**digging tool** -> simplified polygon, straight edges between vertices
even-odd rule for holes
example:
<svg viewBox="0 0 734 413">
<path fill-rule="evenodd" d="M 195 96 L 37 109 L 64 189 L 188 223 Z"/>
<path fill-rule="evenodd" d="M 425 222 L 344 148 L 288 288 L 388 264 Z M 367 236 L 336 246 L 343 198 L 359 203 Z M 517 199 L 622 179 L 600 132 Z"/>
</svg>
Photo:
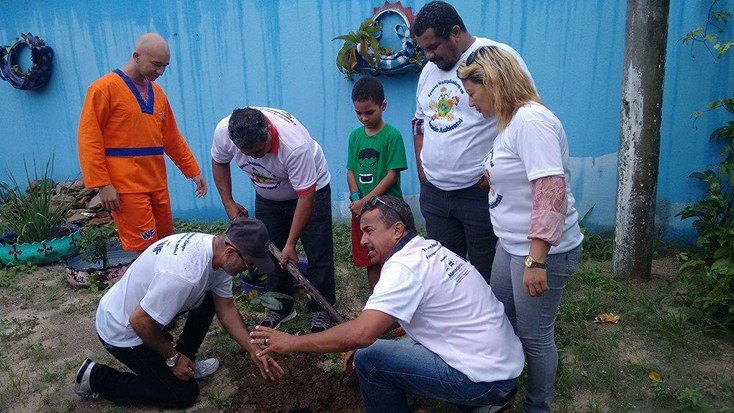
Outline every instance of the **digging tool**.
<svg viewBox="0 0 734 413">
<path fill-rule="evenodd" d="M 340 324 L 345 322 L 345 318 L 335 310 L 319 292 L 298 270 L 291 262 L 287 262 L 286 269 L 290 274 L 309 294 L 329 315 L 335 323 Z M 280 261 L 282 254 L 280 250 L 270 241 L 268 243 L 268 249 L 273 256 L 279 261 Z"/>
</svg>

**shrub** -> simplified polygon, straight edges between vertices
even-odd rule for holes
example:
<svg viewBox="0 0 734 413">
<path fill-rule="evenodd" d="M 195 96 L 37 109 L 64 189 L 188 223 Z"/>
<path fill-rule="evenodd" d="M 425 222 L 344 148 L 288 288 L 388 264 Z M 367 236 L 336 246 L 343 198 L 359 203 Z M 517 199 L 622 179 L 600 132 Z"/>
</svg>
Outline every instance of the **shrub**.
<svg viewBox="0 0 734 413">
<path fill-rule="evenodd" d="M 17 237 L 16 242 L 37 242 L 58 237 L 63 234 L 62 224 L 64 224 L 66 215 L 73 205 L 67 202 L 59 204 L 52 203 L 55 187 L 51 178 L 53 174 L 53 156 L 47 161 L 39 176 L 34 160 L 34 179 L 31 179 L 27 164 L 24 160 L 27 185 L 27 190 L 22 190 L 16 178 L 12 173 L 8 172 L 9 182 L 0 183 L 0 199 L 3 203 L 0 207 L 0 212 L 2 216 L 0 227 L 4 232 L 13 232 Z"/>
<path fill-rule="evenodd" d="M 698 233 L 696 248 L 691 257 L 680 269 L 684 273 L 683 282 L 687 288 L 682 295 L 689 305 L 698 311 L 699 315 L 710 323 L 734 331 L 734 188 L 734 121 L 728 121 L 725 125 L 715 130 L 711 135 L 710 140 L 721 147 L 721 162 L 717 167 L 691 174 L 690 177 L 703 183 L 708 187 L 704 198 L 685 208 L 680 215 L 683 219 L 694 218 L 693 225 Z M 732 17 L 731 13 L 713 10 L 714 0 L 709 16 L 709 20 L 706 26 L 697 28 L 682 38 L 683 42 L 701 43 L 718 51 L 716 59 L 722 59 L 734 44 L 734 40 L 721 39 L 719 35 L 709 33 L 709 27 L 725 23 Z M 714 100 L 709 105 L 709 110 L 724 110 L 734 114 L 734 96 Z M 694 116 L 699 116 L 704 112 L 696 112 Z"/>
</svg>

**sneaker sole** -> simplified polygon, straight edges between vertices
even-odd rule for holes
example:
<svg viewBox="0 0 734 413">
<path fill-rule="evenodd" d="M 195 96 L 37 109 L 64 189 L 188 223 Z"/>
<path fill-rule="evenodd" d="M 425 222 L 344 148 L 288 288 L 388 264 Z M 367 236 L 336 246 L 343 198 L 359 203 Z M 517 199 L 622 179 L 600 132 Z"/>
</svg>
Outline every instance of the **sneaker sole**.
<svg viewBox="0 0 734 413">
<path fill-rule="evenodd" d="M 91 364 L 92 360 L 88 358 L 86 358 L 82 365 L 80 367 L 77 373 L 76 378 L 75 380 L 77 384 L 80 384 L 84 373 L 90 364 Z"/>
<path fill-rule="evenodd" d="M 91 389 L 88 391 L 81 391 L 81 382 L 85 373 L 93 362 L 91 359 L 87 358 L 79 369 L 76 376 L 76 382 L 74 388 L 75 393 L 79 396 L 85 398 L 97 398 L 97 393 L 92 392 Z"/>
</svg>

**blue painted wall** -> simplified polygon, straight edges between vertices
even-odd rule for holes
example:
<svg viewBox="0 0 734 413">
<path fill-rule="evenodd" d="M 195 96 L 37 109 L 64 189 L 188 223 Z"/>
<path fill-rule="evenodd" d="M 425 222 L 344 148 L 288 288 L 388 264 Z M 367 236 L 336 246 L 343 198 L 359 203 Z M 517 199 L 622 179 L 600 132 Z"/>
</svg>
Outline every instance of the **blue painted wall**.
<svg viewBox="0 0 734 413">
<path fill-rule="evenodd" d="M 176 217 L 222 220 L 225 216 L 211 178 L 209 151 L 214 125 L 234 108 L 246 105 L 263 105 L 284 108 L 299 118 L 323 147 L 332 171 L 335 214 L 346 217 L 345 157 L 349 131 L 358 126 L 350 99 L 351 84 L 335 69 L 334 60 L 340 45 L 331 38 L 355 29 L 382 2 L 359 0 L 242 1 L 238 0 L 182 1 L 19 1 L 0 0 L 0 44 L 9 44 L 20 32 L 31 32 L 44 38 L 56 51 L 54 75 L 46 90 L 32 92 L 16 90 L 0 82 L 3 107 L 0 118 L 4 133 L 0 145 L 0 160 L 11 172 L 22 173 L 23 159 L 43 160 L 56 153 L 56 179 L 79 176 L 76 148 L 77 123 L 86 88 L 93 80 L 128 61 L 136 37 L 145 32 L 156 31 L 169 41 L 172 51 L 171 67 L 159 81 L 168 95 L 181 128 L 213 189 L 202 201 L 193 198 L 193 186 L 169 163 L 169 182 Z M 454 2 L 471 33 L 511 44 L 524 56 L 544 100 L 563 121 L 569 137 L 572 159 L 572 187 L 582 214 L 595 205 L 588 224 L 601 229 L 612 229 L 614 212 L 619 113 L 624 40 L 626 2 L 577 0 L 466 1 Z M 690 239 L 693 233 L 688 222 L 682 222 L 673 215 L 703 193 L 686 175 L 715 162 L 717 151 L 708 143 L 709 132 L 726 120 L 725 113 L 711 113 L 694 123 L 690 114 L 734 85 L 732 58 L 717 62 L 702 48 L 692 49 L 677 42 L 684 33 L 705 21 L 708 4 L 699 0 L 671 1 L 661 146 L 658 221 L 664 236 L 671 239 Z M 403 133 L 408 153 L 412 153 L 410 130 L 417 74 L 383 79 L 389 103 L 385 118 Z M 250 208 L 255 195 L 244 174 L 235 171 L 235 196 Z M 414 160 L 409 156 L 409 170 L 403 174 L 403 191 L 414 202 L 418 191 Z M 402 1 L 416 13 L 425 1 Z"/>
</svg>

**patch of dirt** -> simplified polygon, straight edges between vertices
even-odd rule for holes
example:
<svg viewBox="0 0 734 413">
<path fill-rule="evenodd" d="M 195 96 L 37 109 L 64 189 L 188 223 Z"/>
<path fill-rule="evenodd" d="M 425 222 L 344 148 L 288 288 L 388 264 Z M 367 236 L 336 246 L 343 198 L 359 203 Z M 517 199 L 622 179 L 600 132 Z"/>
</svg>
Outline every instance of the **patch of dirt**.
<svg viewBox="0 0 734 413">
<path fill-rule="evenodd" d="M 286 413 L 299 407 L 309 408 L 311 412 L 359 412 L 364 411 L 360 397 L 357 379 L 353 374 L 348 377 L 340 372 L 324 372 L 318 365 L 324 356 L 311 354 L 297 354 L 289 357 L 278 356 L 277 358 L 286 371 L 284 378 L 274 383 L 267 383 L 251 372 L 245 371 L 235 377 L 238 392 L 227 411 L 236 412 L 281 412 Z"/>
</svg>

